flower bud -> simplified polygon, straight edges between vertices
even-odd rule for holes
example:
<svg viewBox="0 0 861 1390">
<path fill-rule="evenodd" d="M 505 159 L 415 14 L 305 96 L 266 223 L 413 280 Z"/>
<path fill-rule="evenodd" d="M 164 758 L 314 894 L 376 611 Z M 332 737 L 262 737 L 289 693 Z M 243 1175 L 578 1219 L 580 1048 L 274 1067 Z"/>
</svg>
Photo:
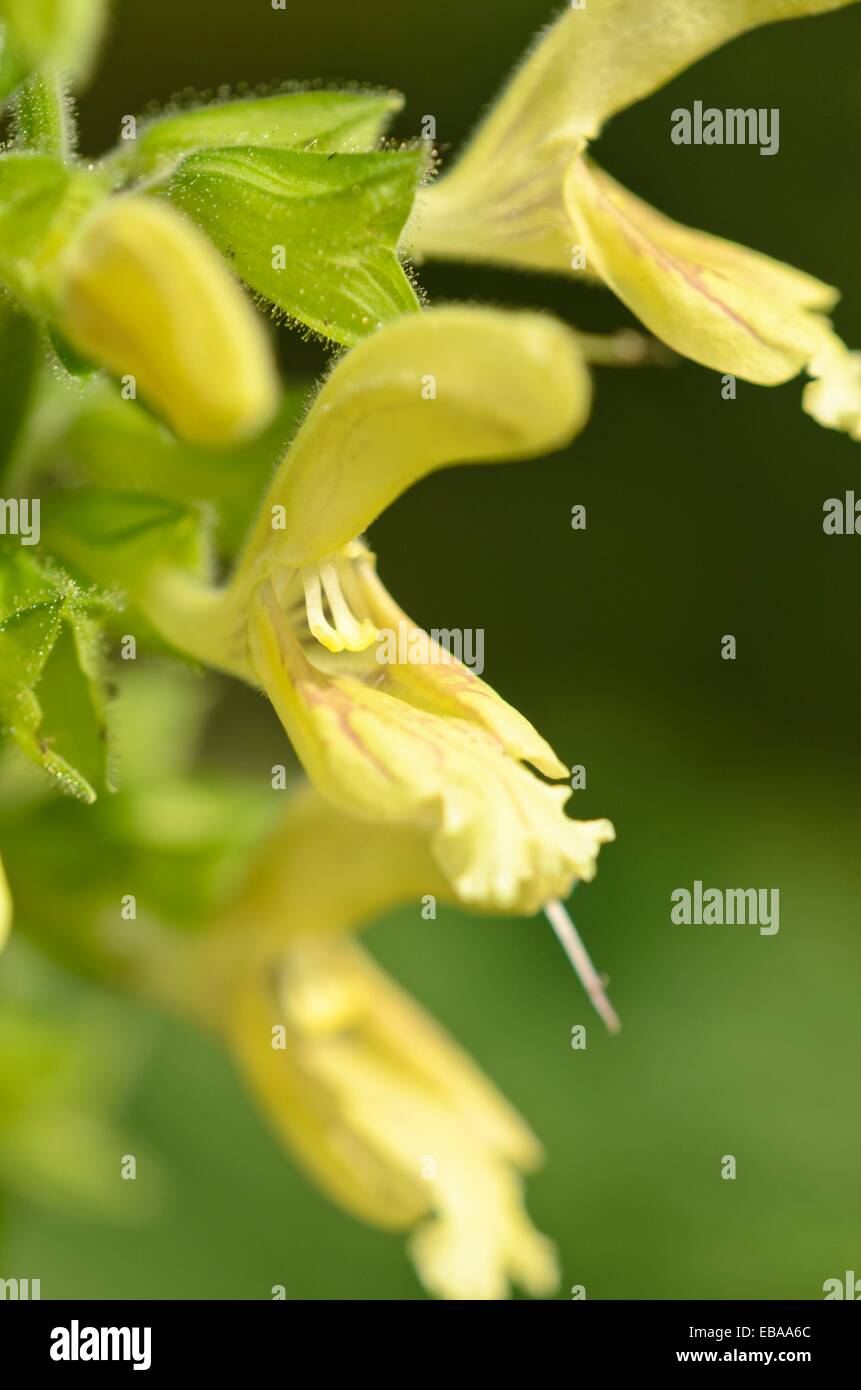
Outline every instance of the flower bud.
<svg viewBox="0 0 861 1390">
<path fill-rule="evenodd" d="M 225 445 L 256 433 L 269 422 L 277 406 L 278 382 L 264 327 L 233 277 L 203 234 L 169 206 L 141 196 L 109 198 L 82 226 L 64 259 L 60 280 L 59 328 L 81 354 L 121 377 L 133 377 L 136 390 L 167 418 L 178 434 L 196 443 Z"/>
</svg>

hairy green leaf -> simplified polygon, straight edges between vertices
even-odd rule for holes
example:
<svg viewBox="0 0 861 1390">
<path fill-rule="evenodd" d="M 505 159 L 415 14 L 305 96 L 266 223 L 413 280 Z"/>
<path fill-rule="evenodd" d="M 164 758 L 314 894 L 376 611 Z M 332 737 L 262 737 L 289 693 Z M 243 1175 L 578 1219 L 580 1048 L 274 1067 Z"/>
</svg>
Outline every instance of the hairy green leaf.
<svg viewBox="0 0 861 1390">
<path fill-rule="evenodd" d="M 102 597 L 83 591 L 68 575 L 7 544 L 0 553 L 0 731 L 74 796 L 91 803 L 100 788 L 109 787 L 107 715 L 102 672 L 101 629 L 99 618 L 108 606 Z"/>
<path fill-rule="evenodd" d="M 140 128 L 136 139 L 119 148 L 118 157 L 125 168 L 136 174 L 147 174 L 195 150 L 214 147 L 257 146 L 321 152 L 370 150 L 377 143 L 391 117 L 402 108 L 403 98 L 394 92 L 294 91 L 266 97 L 243 98 L 161 116 Z"/>
<path fill-rule="evenodd" d="M 418 309 L 417 297 L 395 250 L 425 165 L 425 154 L 417 149 L 359 154 L 325 154 L 241 147 L 201 151 L 185 158 L 163 186 L 164 195 L 195 220 L 253 289 L 311 330 L 350 347 L 388 320 Z"/>
</svg>

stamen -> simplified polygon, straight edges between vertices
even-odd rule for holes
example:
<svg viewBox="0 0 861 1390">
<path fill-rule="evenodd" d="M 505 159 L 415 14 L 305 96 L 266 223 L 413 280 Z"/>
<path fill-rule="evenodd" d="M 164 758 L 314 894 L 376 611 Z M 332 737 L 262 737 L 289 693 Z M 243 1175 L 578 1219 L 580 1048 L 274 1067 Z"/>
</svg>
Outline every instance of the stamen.
<svg viewBox="0 0 861 1390">
<path fill-rule="evenodd" d="M 360 623 L 351 610 L 342 591 L 336 564 L 330 561 L 320 566 L 320 574 L 324 591 L 334 620 L 336 630 L 348 651 L 364 651 L 377 639 L 377 629 L 367 618 Z"/>
<path fill-rule="evenodd" d="M 366 620 L 373 626 L 376 636 L 380 635 L 375 621 L 364 580 L 364 572 L 369 560 L 369 552 L 359 543 L 353 542 L 335 558 L 341 588 L 351 610 L 360 620 Z"/>
<path fill-rule="evenodd" d="M 344 642 L 338 633 L 326 619 L 323 607 L 320 572 L 316 567 L 312 566 L 302 570 L 301 575 L 305 596 L 306 609 L 309 627 L 315 638 L 328 650 L 336 653 L 344 650 Z"/>
<path fill-rule="evenodd" d="M 621 1030 L 621 1023 L 605 992 L 605 983 L 595 969 L 579 934 L 565 906 L 558 900 L 552 900 L 544 906 L 544 911 L 561 945 L 597 1011 L 611 1033 L 616 1034 Z"/>
</svg>

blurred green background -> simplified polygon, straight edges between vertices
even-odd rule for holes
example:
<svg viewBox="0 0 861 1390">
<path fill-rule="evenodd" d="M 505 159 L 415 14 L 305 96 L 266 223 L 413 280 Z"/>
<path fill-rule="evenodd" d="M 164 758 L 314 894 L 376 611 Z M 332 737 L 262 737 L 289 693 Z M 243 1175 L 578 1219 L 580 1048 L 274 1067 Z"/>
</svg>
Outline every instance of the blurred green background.
<svg viewBox="0 0 861 1390">
<path fill-rule="evenodd" d="M 375 926 L 367 938 L 378 957 L 457 1036 L 530 1120 L 547 1147 L 547 1167 L 528 1184 L 530 1213 L 562 1248 L 563 1287 L 584 1284 L 589 1298 L 821 1298 L 823 1281 L 861 1267 L 858 902 L 861 897 L 857 616 L 861 538 L 823 536 L 822 502 L 857 485 L 859 448 L 800 413 L 798 382 L 772 391 L 739 384 L 738 400 L 723 402 L 718 376 L 686 363 L 668 370 L 601 372 L 592 424 L 567 454 L 505 469 L 463 468 L 429 478 L 389 511 L 371 533 L 386 584 L 424 626 L 485 628 L 487 679 L 536 722 L 567 761 L 586 765 L 589 787 L 573 797 L 574 814 L 611 816 L 619 841 L 603 853 L 597 882 L 575 894 L 576 917 L 625 1022 L 619 1039 L 605 1037 L 545 924 L 475 921 L 448 910 L 426 923 L 415 906 Z M 166 1187 L 154 1216 L 131 1229 L 10 1202 L 0 1234 L 3 1273 L 41 1276 L 43 1297 L 264 1298 L 280 1283 L 290 1298 L 420 1298 L 401 1240 L 369 1231 L 327 1204 L 282 1154 L 221 1055 L 192 1032 L 125 1003 L 117 1016 L 116 1050 L 133 1045 L 143 1057 L 121 1131 L 127 1151 L 156 1154 Z M 836 325 L 847 342 L 861 344 L 861 277 L 858 264 L 861 10 L 761 30 L 730 45 L 614 121 L 600 142 L 600 159 L 616 177 L 668 213 L 802 266 L 844 290 Z M 433 113 L 443 151 L 456 149 L 548 11 L 541 0 L 435 0 L 434 4 L 338 1 L 274 12 L 267 0 L 125 0 L 83 113 L 83 147 L 96 153 L 114 141 L 121 117 L 183 88 L 295 78 L 347 79 L 398 87 L 408 98 L 397 132 L 409 136 Z M 429 265 L 420 274 L 432 302 L 460 297 L 548 307 L 584 329 L 613 329 L 630 318 L 609 294 L 557 280 Z M 780 889 L 781 932 L 767 939 L 749 927 L 679 927 L 669 923 L 670 892 L 699 878 L 709 885 Z M 706 105 L 780 108 L 780 154 L 763 159 L 754 148 L 672 146 L 669 112 L 700 98 Z M 279 729 L 257 697 L 231 690 L 210 729 L 209 758 L 262 774 L 287 755 Z M 307 374 L 323 365 L 325 353 L 280 329 L 288 369 Z M 587 1051 L 570 1050 L 571 1026 L 588 1025 Z M 570 530 L 572 504 L 587 505 L 588 530 Z M 720 660 L 722 634 L 737 636 L 738 660 Z M 723 1154 L 736 1155 L 737 1181 L 720 1179 Z"/>
</svg>

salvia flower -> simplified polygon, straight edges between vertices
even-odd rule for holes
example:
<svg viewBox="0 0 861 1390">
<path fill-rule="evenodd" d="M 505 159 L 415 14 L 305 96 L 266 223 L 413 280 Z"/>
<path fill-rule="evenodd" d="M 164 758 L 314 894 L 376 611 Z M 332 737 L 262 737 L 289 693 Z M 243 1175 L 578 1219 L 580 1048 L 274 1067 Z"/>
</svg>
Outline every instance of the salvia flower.
<svg viewBox="0 0 861 1390">
<path fill-rule="evenodd" d="M 168 988 L 181 1008 L 187 990 L 193 1013 L 221 1036 L 278 1136 L 329 1196 L 361 1220 L 386 1230 L 410 1232 L 409 1251 L 428 1290 L 444 1298 L 499 1299 L 515 1285 L 534 1295 L 549 1295 L 559 1278 L 552 1244 L 533 1228 L 523 1205 L 522 1175 L 541 1165 L 542 1148 L 524 1121 L 443 1029 L 386 976 L 352 938 L 352 931 L 401 902 L 433 890 L 447 896 L 423 836 L 406 826 L 369 826 L 343 815 L 307 789 L 297 795 L 263 852 L 242 893 L 203 940 L 186 945 L 186 967 L 168 969 Z"/>
<path fill-rule="evenodd" d="M 739 245 L 678 224 L 622 188 L 593 162 L 587 150 L 605 122 L 723 43 L 760 24 L 837 9 L 853 0 L 726 0 L 710 5 L 686 0 L 590 0 L 587 6 L 569 9 L 540 38 L 450 174 L 420 194 L 410 235 L 416 252 L 430 257 L 497 262 L 524 268 L 585 274 L 605 283 L 654 334 L 679 353 L 712 369 L 763 385 L 779 384 L 805 371 L 814 379 L 806 388 L 803 407 L 821 423 L 861 438 L 861 360 L 835 336 L 827 315 L 839 297 L 836 290 L 806 274 Z"/>
<path fill-rule="evenodd" d="M 559 1280 L 552 1245 L 532 1227 L 522 1205 L 521 1172 L 536 1168 L 542 1151 L 530 1131 L 443 1031 L 352 943 L 294 945 L 274 966 L 271 979 L 240 980 L 229 1025 L 234 1054 L 277 1129 L 324 1188 L 356 1216 L 386 1229 L 411 1229 L 410 1252 L 429 1291 L 447 1298 L 496 1299 L 507 1296 L 510 1281 L 536 1295 L 550 1294 Z M 284 1048 L 273 1047 L 273 1029 L 284 1028 Z"/>
<path fill-rule="evenodd" d="M 332 659 L 327 630 L 322 641 L 309 625 L 308 602 L 292 610 L 289 587 L 281 600 L 272 580 L 259 588 L 251 610 L 250 653 L 252 665 L 312 779 L 334 802 L 357 816 L 427 825 L 435 857 L 463 903 L 478 907 L 534 913 L 549 899 L 568 896 L 574 879 L 592 879 L 600 845 L 614 836 L 608 821 L 574 822 L 561 813 L 571 787 L 541 781 L 523 764 L 530 763 L 548 778 L 566 779 L 566 768 L 532 726 L 465 666 L 434 644 L 425 663 L 399 659 L 379 665 L 375 643 Z M 373 625 L 407 635 L 406 650 L 419 650 L 417 638 L 431 640 L 399 610 L 374 573 L 373 558 L 356 545 L 328 563 L 353 598 L 342 619 L 349 641 L 356 630 L 375 632 Z"/>
<path fill-rule="evenodd" d="M 442 654 L 394 603 L 376 576 L 374 561 L 358 536 L 410 483 L 448 463 L 523 458 L 560 446 L 579 430 L 588 415 L 591 388 L 577 338 L 546 316 L 454 307 L 405 317 L 382 329 L 340 361 L 320 393 L 275 477 L 255 532 L 228 590 L 196 592 L 171 572 L 152 582 L 145 602 L 148 615 L 166 636 L 192 654 L 251 680 L 266 690 L 308 774 L 333 802 L 359 819 L 420 825 L 428 835 L 437 861 L 462 901 L 478 908 L 534 914 L 549 899 L 567 895 L 574 880 L 592 878 L 599 847 L 614 836 L 608 821 L 575 822 L 563 815 L 571 786 L 548 784 L 566 777 L 565 767 L 531 725 L 463 664 Z M 382 660 L 382 635 L 404 630 L 408 655 Z"/>
</svg>

